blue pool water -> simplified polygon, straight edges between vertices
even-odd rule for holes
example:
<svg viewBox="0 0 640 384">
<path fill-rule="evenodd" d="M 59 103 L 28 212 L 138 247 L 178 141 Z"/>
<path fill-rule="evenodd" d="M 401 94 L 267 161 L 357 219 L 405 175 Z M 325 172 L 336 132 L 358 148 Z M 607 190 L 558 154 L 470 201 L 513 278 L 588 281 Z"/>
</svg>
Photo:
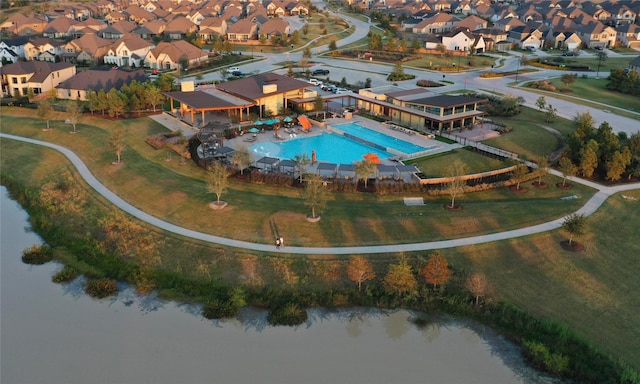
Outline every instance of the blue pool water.
<svg viewBox="0 0 640 384">
<path fill-rule="evenodd" d="M 366 128 L 355 123 L 346 123 L 344 124 L 336 125 L 335 128 L 341 131 L 355 136 L 380 146 L 406 154 L 410 154 L 430 149 L 402 140 L 398 139 L 376 131 Z"/>
<path fill-rule="evenodd" d="M 335 133 L 325 133 L 315 136 L 300 136 L 286 141 L 274 143 L 270 142 L 265 142 L 253 144 L 250 148 L 251 151 L 261 156 L 273 157 L 283 159 L 294 159 L 297 154 L 305 154 L 310 158 L 313 150 L 316 151 L 317 161 L 342 164 L 350 164 L 354 162 L 364 160 L 363 155 L 370 153 L 376 153 L 380 159 L 392 157 L 393 155 L 385 151 L 377 149 Z"/>
</svg>

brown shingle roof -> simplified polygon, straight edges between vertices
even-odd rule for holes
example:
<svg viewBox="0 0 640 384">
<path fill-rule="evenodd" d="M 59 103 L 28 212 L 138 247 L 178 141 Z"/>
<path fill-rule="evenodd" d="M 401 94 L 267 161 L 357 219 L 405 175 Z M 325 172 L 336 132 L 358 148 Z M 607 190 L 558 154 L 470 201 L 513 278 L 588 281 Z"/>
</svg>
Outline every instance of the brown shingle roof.
<svg viewBox="0 0 640 384">
<path fill-rule="evenodd" d="M 310 83 L 274 73 L 264 73 L 253 76 L 228 82 L 217 85 L 217 88 L 223 91 L 252 101 L 274 94 L 279 94 L 297 90 L 308 87 Z M 263 85 L 273 85 L 278 86 L 275 92 L 268 94 L 263 93 Z"/>
<path fill-rule="evenodd" d="M 103 90 L 106 92 L 113 88 L 119 89 L 125 84 L 127 84 L 135 80 L 139 82 L 146 82 L 148 79 L 144 71 L 140 69 L 131 71 L 129 70 L 118 69 L 114 70 L 88 70 L 78 73 L 69 79 L 62 82 L 56 88 L 64 89 L 83 90 L 92 90 L 96 91 Z"/>
</svg>

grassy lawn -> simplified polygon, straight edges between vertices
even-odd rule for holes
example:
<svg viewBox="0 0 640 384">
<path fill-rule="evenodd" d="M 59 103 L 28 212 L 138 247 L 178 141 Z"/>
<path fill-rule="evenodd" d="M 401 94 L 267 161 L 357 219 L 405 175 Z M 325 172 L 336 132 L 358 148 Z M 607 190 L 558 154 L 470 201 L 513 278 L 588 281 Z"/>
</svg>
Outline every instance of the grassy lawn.
<svg viewBox="0 0 640 384">
<path fill-rule="evenodd" d="M 480 173 L 508 166 L 502 161 L 488 157 L 469 150 L 461 149 L 457 149 L 448 152 L 418 159 L 407 161 L 404 163 L 416 165 L 427 177 L 442 177 L 446 176 L 446 171 L 453 161 L 457 160 L 464 163 L 469 173 Z"/>
<path fill-rule="evenodd" d="M 612 69 L 628 67 L 629 61 L 632 59 L 629 57 L 617 57 L 613 58 L 609 58 L 600 62 L 600 76 L 606 77 Z M 560 57 L 557 59 L 562 59 L 562 63 L 566 65 L 572 65 L 589 66 L 592 71 L 596 71 L 598 67 L 599 61 L 597 57 L 579 57 L 575 58 L 571 57 Z M 557 63 L 551 59 L 547 59 L 549 63 Z"/>
<path fill-rule="evenodd" d="M 452 258 L 458 267 L 485 273 L 495 285 L 500 296 L 542 318 L 555 319 L 575 329 L 588 340 L 604 350 L 616 356 L 621 356 L 638 370 L 640 366 L 640 296 L 636 294 L 640 288 L 637 272 L 640 268 L 640 243 L 634 239 L 640 238 L 640 215 L 636 215 L 640 207 L 638 201 L 624 199 L 619 195 L 615 195 L 595 214 L 589 218 L 586 233 L 580 240 L 586 247 L 586 252 L 580 253 L 564 252 L 557 243 L 567 238 L 559 231 L 494 243 L 460 248 L 444 251 L 448 258 Z M 640 189 L 624 194 L 640 199 Z"/>
<path fill-rule="evenodd" d="M 393 243 L 449 239 L 452 232 L 460 236 L 470 236 L 542 222 L 560 217 L 573 211 L 593 192 L 582 188 L 577 191 L 561 191 L 554 188 L 534 190 L 522 195 L 512 195 L 507 189 L 491 191 L 460 197 L 459 201 L 466 205 L 466 209 L 453 215 L 441 208 L 448 196 L 424 196 L 427 205 L 419 208 L 403 206 L 401 195 L 382 196 L 365 194 L 332 194 L 323 220 L 317 226 L 304 220 L 307 211 L 297 189 L 250 184 L 232 180 L 229 190 L 222 198 L 230 203 L 230 208 L 219 212 L 202 214 L 202 210 L 213 197 L 205 188 L 204 171 L 190 162 L 185 166 L 180 166 L 178 160 L 166 162 L 166 151 L 155 151 L 143 141 L 146 136 L 164 129 L 151 120 L 145 118 L 113 122 L 96 118 L 87 118 L 78 135 L 67 134 L 69 127 L 56 120 L 54 132 L 42 132 L 43 121 L 23 116 L 33 111 L 18 109 L 3 109 L 3 131 L 59 143 L 78 153 L 102 182 L 135 206 L 178 225 L 208 233 L 250 241 L 271 243 L 270 221 L 275 220 L 289 238 L 289 243 L 293 245 L 315 244 L 319 246 Z M 100 126 L 122 124 L 128 127 L 128 147 L 123 156 L 126 165 L 119 167 L 110 164 L 116 157 L 107 150 L 108 133 Z M 569 201 L 559 200 L 562 196 L 578 193 L 582 199 Z M 434 230 L 425 233 L 422 229 L 425 225 L 434 226 Z"/>
<path fill-rule="evenodd" d="M 142 141 L 148 135 L 165 129 L 147 118 L 116 121 L 87 117 L 79 127 L 81 132 L 76 135 L 69 134 L 70 127 L 59 121 L 54 122 L 55 131 L 42 132 L 43 122 L 33 118 L 30 110 L 2 108 L 2 131 L 58 143 L 76 152 L 103 183 L 134 205 L 168 221 L 205 232 L 245 240 L 270 243 L 273 238 L 270 227 L 274 221 L 291 245 L 331 246 L 439 240 L 495 232 L 557 218 L 578 208 L 592 195 L 592 190 L 576 186 L 573 190 L 564 192 L 552 187 L 542 190 L 529 187 L 527 194 L 515 195 L 504 189 L 464 195 L 458 199 L 465 209 L 458 212 L 447 212 L 442 207 L 449 197 L 425 197 L 425 207 L 405 207 L 401 202 L 402 196 L 381 196 L 366 194 L 333 194 L 326 213 L 318 224 L 307 223 L 304 219 L 306 212 L 297 190 L 235 182 L 223 197 L 231 206 L 220 212 L 209 211 L 206 205 L 214 196 L 205 192 L 202 170 L 192 164 L 181 166 L 177 160 L 166 162 L 164 151 L 156 151 Z M 621 357 L 640 369 L 640 281 L 637 277 L 640 262 L 635 255 L 639 255 L 640 220 L 637 201 L 624 199 L 617 195 L 609 200 L 588 222 L 586 234 L 579 239 L 588 249 L 583 253 L 566 253 L 558 244 L 565 236 L 558 231 L 493 243 L 444 250 L 443 254 L 457 270 L 484 272 L 488 276 L 497 295 L 542 318 L 550 318 L 566 324 L 603 350 Z M 162 254 L 162 267 L 192 275 L 215 273 L 237 276 L 239 266 L 235 260 L 262 254 L 191 241 L 181 242 L 175 235 L 167 235 Z M 0 164 L 1 171 L 30 185 L 38 185 L 63 169 L 73 170 L 69 162 L 55 151 L 2 138 Z M 124 167 L 113 166 L 114 155 L 105 149 L 111 127 L 122 125 L 128 128 L 128 149 L 123 153 Z M 468 151 L 458 150 L 455 156 L 478 169 L 492 166 L 492 162 Z M 427 170 L 449 165 L 452 154 L 420 160 Z M 395 255 L 375 255 L 373 259 L 393 259 Z M 321 258 L 311 258 L 307 261 L 311 269 Z M 93 198 L 107 210 L 109 206 L 98 196 Z M 624 193 L 640 199 L 640 190 Z M 569 194 L 580 198 L 572 200 L 560 200 Z M 88 191 L 82 180 L 76 175 L 74 179 Z M 269 261 L 267 256 L 262 262 L 266 272 Z M 556 178 L 546 177 L 549 183 L 558 182 Z M 404 256 L 424 256 L 424 252 Z M 524 113 L 519 117 L 535 118 Z"/>
<path fill-rule="evenodd" d="M 564 94 L 570 96 L 594 101 L 621 108 L 627 109 L 633 111 L 640 112 L 640 98 L 608 90 L 605 87 L 608 82 L 605 75 L 599 79 L 591 78 L 585 79 L 578 77 L 574 83 L 569 85 L 569 92 L 561 92 Z M 565 86 L 558 77 L 551 80 L 553 84 L 558 90 L 563 91 Z"/>
<path fill-rule="evenodd" d="M 513 128 L 513 131 L 502 135 L 496 138 L 483 141 L 484 144 L 524 155 L 533 160 L 541 156 L 545 156 L 552 152 L 556 149 L 558 141 L 553 134 L 541 126 L 546 126 L 554 129 L 560 132 L 564 136 L 568 135 L 574 128 L 573 122 L 562 118 L 557 117 L 553 122 L 549 123 L 544 122 L 542 113 L 534 109 L 526 107 L 522 107 L 522 111 L 519 115 L 510 118 L 496 117 L 491 117 L 492 120 L 506 124 L 509 127 Z"/>
</svg>

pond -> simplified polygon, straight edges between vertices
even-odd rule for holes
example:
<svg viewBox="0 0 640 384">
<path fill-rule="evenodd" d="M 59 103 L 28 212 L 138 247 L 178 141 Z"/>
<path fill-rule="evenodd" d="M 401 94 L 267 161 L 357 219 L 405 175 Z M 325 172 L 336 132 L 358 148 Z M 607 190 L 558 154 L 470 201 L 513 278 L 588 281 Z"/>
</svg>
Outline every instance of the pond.
<svg viewBox="0 0 640 384">
<path fill-rule="evenodd" d="M 272 327 L 267 325 L 266 312 L 246 307 L 237 320 L 211 321 L 202 317 L 198 306 L 162 301 L 152 295 L 142 297 L 125 285 L 117 298 L 96 301 L 83 294 L 83 278 L 66 285 L 51 283 L 51 276 L 61 266 L 53 262 L 39 267 L 21 263 L 21 251 L 42 241 L 28 229 L 27 214 L 9 198 L 3 186 L 1 192 L 0 261 L 1 315 L 0 360 L 1 383 L 199 383 L 210 382 L 233 383 L 417 383 L 550 383 L 555 381 L 538 374 L 523 363 L 519 350 L 489 329 L 467 322 L 448 319 L 429 318 L 409 311 L 384 311 L 359 308 L 336 311 L 312 309 L 307 324 L 297 327 Z M 409 320 L 422 316 L 427 324 L 419 327 Z"/>
</svg>

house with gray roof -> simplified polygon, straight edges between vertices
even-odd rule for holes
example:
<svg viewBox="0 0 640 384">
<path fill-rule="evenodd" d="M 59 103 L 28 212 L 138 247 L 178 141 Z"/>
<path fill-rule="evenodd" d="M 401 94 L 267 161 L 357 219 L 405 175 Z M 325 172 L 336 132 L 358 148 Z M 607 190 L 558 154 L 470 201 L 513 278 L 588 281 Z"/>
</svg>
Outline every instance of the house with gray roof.
<svg viewBox="0 0 640 384">
<path fill-rule="evenodd" d="M 55 87 L 59 99 L 81 100 L 86 101 L 88 92 L 104 90 L 106 92 L 114 88 L 118 91 L 123 85 L 136 81 L 143 83 L 149 79 L 142 69 L 135 70 L 119 68 L 115 69 L 110 68 L 106 69 L 91 69 L 80 72 L 68 79 L 62 82 Z"/>
<path fill-rule="evenodd" d="M 72 77 L 76 73 L 76 69 L 75 65 L 68 63 L 55 63 L 36 61 L 30 61 L 26 62 L 18 61 L 18 62 L 6 65 L 0 68 L 1 81 L 2 85 L 2 97 L 13 96 L 27 96 L 29 89 L 32 89 L 35 95 L 45 94 L 60 83 Z"/>
</svg>

